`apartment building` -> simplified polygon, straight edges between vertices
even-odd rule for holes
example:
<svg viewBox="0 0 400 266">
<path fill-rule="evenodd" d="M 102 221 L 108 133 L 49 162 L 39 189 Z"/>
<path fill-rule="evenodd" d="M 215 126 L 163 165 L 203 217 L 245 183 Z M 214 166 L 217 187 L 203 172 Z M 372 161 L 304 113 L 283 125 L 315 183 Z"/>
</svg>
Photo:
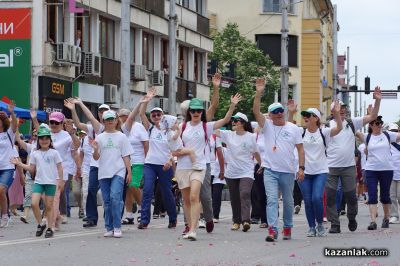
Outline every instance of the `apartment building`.
<svg viewBox="0 0 400 266">
<path fill-rule="evenodd" d="M 63 99 L 73 96 L 79 96 L 94 112 L 98 105 L 105 102 L 116 108 L 120 107 L 119 91 L 121 75 L 120 61 L 123 56 L 129 56 L 131 64 L 130 102 L 132 108 L 150 86 L 156 86 L 158 94 L 154 105 L 167 109 L 168 93 L 168 28 L 169 0 L 131 0 L 130 55 L 120 53 L 121 34 L 121 2 L 117 0 L 34 0 L 32 1 L 0 1 L 0 9 L 7 13 L 24 9 L 28 11 L 31 26 L 29 39 L 30 43 L 29 73 L 24 69 L 24 75 L 29 77 L 30 85 L 16 88 L 11 86 L 7 93 L 8 97 L 20 100 L 25 106 L 29 103 L 49 112 L 63 109 Z M 209 20 L 207 16 L 207 0 L 176 0 L 176 9 L 178 17 L 177 38 L 177 102 L 196 97 L 209 101 L 209 90 L 207 78 L 207 54 L 213 50 L 213 43 L 209 35 Z M 4 42 L 0 33 L 0 43 Z M 12 23 L 18 24 L 18 19 Z"/>
<path fill-rule="evenodd" d="M 290 5 L 288 10 L 289 30 L 288 60 L 290 73 L 289 80 L 289 96 L 298 101 L 300 109 L 305 109 L 309 107 L 318 107 L 324 114 L 324 118 L 331 113 L 328 109 L 332 93 L 333 77 L 333 42 L 332 38 L 333 8 L 331 0 L 306 0 L 302 1 L 288 0 Z M 240 32 L 248 39 L 255 42 L 260 49 L 270 56 L 277 68 L 281 65 L 281 27 L 282 21 L 281 10 L 281 0 L 250 0 L 246 1 L 232 0 L 221 0 L 217 1 L 209 1 L 208 8 L 210 12 L 211 30 L 221 30 L 229 22 L 238 23 Z"/>
</svg>

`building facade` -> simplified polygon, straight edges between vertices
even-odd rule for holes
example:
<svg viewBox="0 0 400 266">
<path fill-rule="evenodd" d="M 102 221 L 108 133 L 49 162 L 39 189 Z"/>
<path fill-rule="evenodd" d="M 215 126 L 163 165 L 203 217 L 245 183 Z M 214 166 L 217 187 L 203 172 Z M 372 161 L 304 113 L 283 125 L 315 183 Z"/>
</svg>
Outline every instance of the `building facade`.
<svg viewBox="0 0 400 266">
<path fill-rule="evenodd" d="M 331 114 L 328 108 L 331 102 L 333 79 L 333 38 L 332 34 L 333 12 L 333 7 L 330 0 L 308 0 L 300 1 L 288 0 L 290 5 L 288 9 L 289 31 L 288 61 L 290 74 L 289 79 L 289 97 L 295 99 L 301 109 L 305 109 L 309 107 L 318 107 L 324 115 L 324 119 Z M 280 0 L 250 0 L 246 1 L 232 0 L 221 0 L 217 1 L 209 1 L 209 6 L 211 25 L 211 30 L 220 30 L 229 22 L 238 23 L 240 32 L 248 39 L 255 42 L 259 48 L 269 55 L 278 68 L 281 63 L 281 29 L 282 21 Z M 236 8 L 225 8 L 229 5 Z"/>
<path fill-rule="evenodd" d="M 27 92 L 25 87 L 23 93 L 29 93 L 30 105 L 49 112 L 63 110 L 63 99 L 74 96 L 80 97 L 94 112 L 98 105 L 105 102 L 116 108 L 120 107 L 119 91 L 121 79 L 121 57 L 128 56 L 131 62 L 130 71 L 130 103 L 132 108 L 151 85 L 157 87 L 157 98 L 153 105 L 168 108 L 168 22 L 170 0 L 132 0 L 130 8 L 131 15 L 130 46 L 129 54 L 121 54 L 121 2 L 117 0 L 34 0 L 32 1 L 0 1 L 0 10 L 24 8 L 30 9 L 31 26 L 31 85 Z M 207 76 L 207 54 L 213 50 L 213 43 L 209 35 L 209 20 L 207 16 L 207 0 L 176 0 L 176 12 L 178 17 L 177 36 L 177 102 L 196 97 L 209 101 L 209 90 Z M 6 95 L 12 98 L 17 92 L 8 91 Z"/>
</svg>

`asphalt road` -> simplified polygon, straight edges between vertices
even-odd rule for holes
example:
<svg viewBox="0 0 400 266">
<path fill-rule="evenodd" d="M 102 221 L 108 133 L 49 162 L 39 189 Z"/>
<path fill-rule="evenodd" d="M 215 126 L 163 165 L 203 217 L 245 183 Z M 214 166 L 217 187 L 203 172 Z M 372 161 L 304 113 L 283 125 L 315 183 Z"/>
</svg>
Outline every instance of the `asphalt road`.
<svg viewBox="0 0 400 266">
<path fill-rule="evenodd" d="M 177 229 L 167 229 L 168 219 L 153 220 L 148 229 L 143 231 L 137 229 L 136 225 L 123 227 L 123 235 L 122 239 L 103 238 L 104 227 L 101 219 L 97 228 L 87 229 L 82 228 L 82 223 L 77 217 L 77 209 L 73 208 L 73 217 L 68 219 L 68 224 L 62 226 L 53 239 L 35 238 L 36 226 L 31 215 L 31 223 L 26 225 L 19 221 L 19 217 L 14 217 L 8 228 L 0 228 L 0 265 L 30 265 L 147 265 L 375 265 L 400 265 L 400 224 L 391 225 L 389 229 L 382 229 L 372 232 L 365 229 L 369 223 L 368 210 L 366 205 L 360 203 L 358 219 L 359 229 L 355 232 L 349 232 L 347 228 L 347 220 L 346 216 L 341 216 L 342 226 L 342 233 L 337 235 L 329 235 L 323 238 L 306 238 L 306 232 L 308 228 L 303 207 L 299 215 L 294 216 L 294 227 L 292 235 L 293 239 L 289 241 L 280 240 L 275 243 L 265 243 L 266 230 L 253 226 L 249 232 L 235 231 L 230 230 L 231 211 L 229 202 L 224 202 L 220 222 L 216 225 L 213 233 L 207 234 L 203 228 L 198 230 L 198 241 L 192 242 L 182 239 L 181 234 L 183 227 L 183 216 L 179 215 L 179 223 Z M 325 247 L 334 248 L 364 248 L 371 249 L 386 248 L 391 253 L 386 257 L 324 257 L 324 251 Z M 378 226 L 380 226 L 382 215 L 378 219 Z"/>
</svg>

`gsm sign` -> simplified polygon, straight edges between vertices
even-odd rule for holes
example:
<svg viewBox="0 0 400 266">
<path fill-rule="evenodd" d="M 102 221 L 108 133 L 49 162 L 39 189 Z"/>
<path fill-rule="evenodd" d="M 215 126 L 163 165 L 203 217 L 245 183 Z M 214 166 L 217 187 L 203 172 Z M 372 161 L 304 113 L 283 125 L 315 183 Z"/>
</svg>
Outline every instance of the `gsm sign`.
<svg viewBox="0 0 400 266">
<path fill-rule="evenodd" d="M 56 94 L 60 94 L 64 95 L 65 94 L 64 85 L 65 84 L 61 84 L 59 83 L 53 82 L 51 86 L 52 93 Z"/>
</svg>

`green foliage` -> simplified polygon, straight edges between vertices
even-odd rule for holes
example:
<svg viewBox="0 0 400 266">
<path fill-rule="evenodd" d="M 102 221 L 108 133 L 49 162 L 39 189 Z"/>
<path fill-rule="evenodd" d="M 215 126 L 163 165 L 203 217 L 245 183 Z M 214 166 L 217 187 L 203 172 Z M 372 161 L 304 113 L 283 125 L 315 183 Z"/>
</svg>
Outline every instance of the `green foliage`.
<svg viewBox="0 0 400 266">
<path fill-rule="evenodd" d="M 223 70 L 227 64 L 236 64 L 235 75 L 236 78 L 234 83 L 229 89 L 221 88 L 220 93 L 220 104 L 216 115 L 216 119 L 223 118 L 230 104 L 230 97 L 238 92 L 243 96 L 243 100 L 238 105 L 236 110 L 247 114 L 249 118 L 253 118 L 252 106 L 255 93 L 255 79 L 258 77 L 264 77 L 267 81 L 267 86 L 265 94 L 261 101 L 261 111 L 266 112 L 268 105 L 273 102 L 275 92 L 279 87 L 279 70 L 273 67 L 273 63 L 269 56 L 265 56 L 261 50 L 257 48 L 256 44 L 241 36 L 237 24 L 228 23 L 222 31 L 215 34 L 214 39 L 214 51 L 209 55 L 210 59 L 217 61 L 219 71 Z"/>
</svg>

